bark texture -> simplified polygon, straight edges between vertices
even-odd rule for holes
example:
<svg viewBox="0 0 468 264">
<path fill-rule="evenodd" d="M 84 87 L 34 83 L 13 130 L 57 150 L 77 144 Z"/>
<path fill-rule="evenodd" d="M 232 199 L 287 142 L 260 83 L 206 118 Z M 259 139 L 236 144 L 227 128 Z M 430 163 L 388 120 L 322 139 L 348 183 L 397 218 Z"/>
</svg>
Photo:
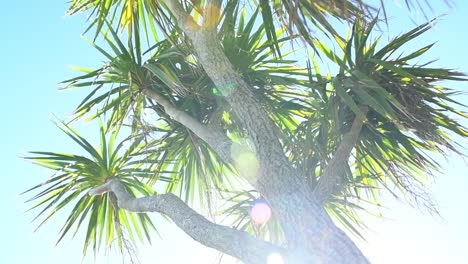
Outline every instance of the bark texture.
<svg viewBox="0 0 468 264">
<path fill-rule="evenodd" d="M 278 253 L 286 256 L 284 250 L 270 243 L 257 239 L 242 231 L 236 229 L 213 223 L 208 220 L 189 207 L 179 198 L 175 195 L 170 193 L 139 198 L 136 198 L 128 192 L 123 185 L 119 181 L 111 179 L 102 185 L 89 191 L 89 195 L 99 195 L 108 192 L 113 192 L 117 198 L 118 207 L 133 212 L 156 212 L 164 214 L 170 218 L 176 225 L 195 240 L 206 246 L 213 248 L 237 258 L 248 264 L 266 263 L 268 256 L 273 253 Z"/>
<path fill-rule="evenodd" d="M 225 162 L 233 164 L 234 163 L 231 154 L 231 148 L 234 143 L 225 135 L 216 130 L 210 129 L 206 126 L 202 124 L 188 114 L 176 108 L 172 103 L 156 92 L 146 87 L 141 90 L 147 97 L 152 99 L 162 106 L 167 114 L 173 119 L 183 125 L 190 130 L 205 142 L 213 148 L 216 152 Z"/>
<path fill-rule="evenodd" d="M 314 195 L 319 204 L 325 204 L 329 198 L 340 190 L 342 176 L 345 171 L 346 163 L 352 151 L 358 140 L 364 121 L 356 116 L 351 127 L 350 131 L 345 134 L 339 146 L 322 174 L 318 183 L 314 191 Z M 360 106 L 364 116 L 368 113 L 368 106 Z"/>
</svg>

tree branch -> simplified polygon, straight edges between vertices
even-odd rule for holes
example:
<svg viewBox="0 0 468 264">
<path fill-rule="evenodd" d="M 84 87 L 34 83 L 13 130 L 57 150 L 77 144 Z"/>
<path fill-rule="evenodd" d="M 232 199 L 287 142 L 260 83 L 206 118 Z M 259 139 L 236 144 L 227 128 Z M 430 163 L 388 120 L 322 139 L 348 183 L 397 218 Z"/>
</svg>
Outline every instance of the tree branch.
<svg viewBox="0 0 468 264">
<path fill-rule="evenodd" d="M 285 154 L 280 141 L 276 133 L 278 129 L 261 104 L 257 102 L 250 86 L 236 70 L 225 54 L 217 35 L 217 26 L 206 27 L 196 24 L 192 17 L 185 11 L 178 0 L 165 0 L 169 11 L 173 14 L 178 26 L 182 29 L 191 41 L 199 62 L 234 111 L 254 148 L 252 152 L 256 155 L 246 159 L 252 164 L 259 162 L 257 166 L 250 166 L 259 170 L 249 173 L 254 176 L 248 180 L 268 202 L 281 225 L 288 245 L 293 255 L 301 256 L 290 263 L 312 263 L 316 261 L 331 263 L 338 263 L 342 256 L 353 256 L 349 263 L 367 263 L 364 256 L 351 240 L 340 230 L 334 224 L 321 205 L 312 199 L 304 177 L 300 177 L 298 173 L 292 166 Z M 325 240 L 336 246 L 325 249 L 321 246 Z"/>
<path fill-rule="evenodd" d="M 163 194 L 140 198 L 136 198 L 127 191 L 122 183 L 114 179 L 110 179 L 101 186 L 89 190 L 88 195 L 99 195 L 108 192 L 112 192 L 116 195 L 119 208 L 134 212 L 156 212 L 164 214 L 171 218 L 174 223 L 195 240 L 206 246 L 213 248 L 237 258 L 246 263 L 266 263 L 268 256 L 272 253 L 276 252 L 285 256 L 284 249 L 267 242 L 255 238 L 243 231 L 212 223 L 185 204 L 182 200 L 172 193 Z"/>
<path fill-rule="evenodd" d="M 327 202 L 329 198 L 335 194 L 341 184 L 342 176 L 345 171 L 346 165 L 352 150 L 357 142 L 365 120 L 362 119 L 356 116 L 351 127 L 350 131 L 345 134 L 341 142 L 334 155 L 324 170 L 314 190 L 314 195 L 320 205 Z M 365 116 L 368 111 L 368 106 L 360 106 L 361 110 Z"/>
<path fill-rule="evenodd" d="M 164 2 L 168 8 L 169 10 L 174 16 L 176 18 L 177 24 L 185 33 L 190 32 L 197 30 L 201 28 L 193 18 L 193 17 L 186 12 L 178 1 L 179 0 L 166 0 Z"/>
<path fill-rule="evenodd" d="M 244 170 L 240 175 L 248 175 L 247 180 L 269 203 L 282 226 L 286 239 L 290 246 L 304 249 L 304 252 L 311 252 L 315 250 L 309 247 L 310 235 L 315 235 L 319 233 L 318 229 L 326 227 L 317 224 L 311 228 L 316 229 L 313 233 L 307 234 L 299 223 L 303 222 L 312 223 L 319 223 L 318 216 L 312 213 L 311 205 L 319 211 L 318 204 L 312 204 L 304 201 L 304 197 L 310 197 L 309 190 L 304 180 L 291 165 L 284 152 L 276 132 L 277 128 L 266 112 L 258 102 L 253 94 L 250 86 L 246 83 L 241 74 L 237 72 L 225 54 L 217 35 L 216 27 L 199 27 L 193 26 L 194 22 L 192 17 L 185 11 L 178 0 L 166 0 L 165 2 L 169 10 L 174 16 L 178 26 L 182 29 L 192 42 L 198 60 L 208 75 L 225 98 L 238 118 L 254 148 L 252 152 L 245 155 L 251 166 L 245 166 Z M 308 219 L 304 220 L 303 214 L 298 212 L 311 212 Z M 323 225 L 331 225 L 331 219 L 325 218 Z M 292 212 L 292 203 L 296 211 Z"/>
<path fill-rule="evenodd" d="M 277 128 L 271 119 L 262 107 L 255 99 L 249 86 L 235 69 L 225 54 L 217 37 L 216 26 L 208 27 L 194 26 L 195 22 L 191 16 L 183 9 L 178 0 L 167 0 L 165 2 L 169 9 L 173 14 L 177 21 L 177 25 L 188 35 L 198 56 L 197 57 L 208 75 L 213 81 L 239 118 L 253 145 L 257 154 L 261 168 L 272 167 L 271 159 L 279 162 L 278 167 L 285 168 L 289 170 L 287 174 L 292 176 L 296 174 L 289 163 L 285 155 L 280 142 L 276 134 Z M 210 4 L 214 4 L 218 1 L 211 1 Z M 271 175 L 271 173 L 264 173 Z"/>
<path fill-rule="evenodd" d="M 165 112 L 173 119 L 186 127 L 199 137 L 214 149 L 216 153 L 220 156 L 222 160 L 230 164 L 234 164 L 231 155 L 231 147 L 234 143 L 225 135 L 216 130 L 211 130 L 209 129 L 191 116 L 185 112 L 178 109 L 168 100 L 156 92 L 149 88 L 143 88 L 142 91 L 149 98 L 154 100 L 163 107 Z"/>
</svg>

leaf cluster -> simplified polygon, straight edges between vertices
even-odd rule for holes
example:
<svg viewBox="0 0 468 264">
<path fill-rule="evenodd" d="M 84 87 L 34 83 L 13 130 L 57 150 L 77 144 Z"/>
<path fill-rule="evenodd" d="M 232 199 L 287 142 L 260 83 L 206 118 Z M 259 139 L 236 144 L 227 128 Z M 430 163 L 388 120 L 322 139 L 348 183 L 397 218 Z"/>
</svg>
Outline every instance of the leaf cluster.
<svg viewBox="0 0 468 264">
<path fill-rule="evenodd" d="M 379 199 L 381 190 L 404 196 L 418 204 L 435 210 L 423 186 L 439 165 L 428 154 L 459 150 L 451 136 L 468 137 L 468 132 L 454 117 L 467 118 L 454 96 L 457 92 L 441 85 L 446 81 L 467 81 L 464 74 L 447 69 L 431 67 L 431 63 L 415 64 L 434 44 L 428 45 L 412 52 L 401 52 L 407 44 L 431 28 L 432 21 L 417 27 L 383 45 L 374 32 L 379 18 L 372 18 L 375 10 L 363 1 L 276 1 L 258 0 L 254 8 L 245 7 L 241 1 L 222 1 L 219 19 L 216 23 L 219 39 L 226 55 L 239 75 L 248 83 L 256 100 L 276 124 L 277 134 L 291 163 L 304 177 L 312 192 L 329 162 L 356 117 L 365 120 L 360 137 L 341 177 L 344 183 L 337 195 L 326 205 L 329 213 L 359 236 L 362 225 L 357 211 L 368 210 L 367 204 L 380 205 Z M 281 230 L 275 219 L 264 226 L 259 226 L 248 219 L 253 202 L 263 198 L 248 189 L 229 164 L 225 164 L 211 148 L 192 131 L 170 118 L 158 102 L 144 95 L 143 90 L 150 89 L 209 129 L 217 130 L 234 142 L 244 138 L 246 134 L 234 112 L 205 72 L 185 35 L 172 21 L 163 1 L 131 0 L 72 0 L 69 13 L 91 12 L 90 29 L 96 29 L 90 44 L 107 60 L 99 69 L 75 68 L 83 74 L 63 82 L 65 89 L 86 88 L 91 90 L 74 111 L 74 119 L 101 120 L 99 147 L 95 147 L 67 124 L 60 123 L 58 127 L 83 149 L 84 155 L 50 152 L 32 152 L 27 159 L 57 172 L 48 180 L 26 192 L 38 192 L 29 200 L 35 202 L 31 209 L 42 208 L 37 217 L 45 216 L 40 226 L 68 205 L 74 206 L 60 232 L 59 241 L 74 227 L 74 235 L 82 226 L 86 228 L 84 253 L 90 245 L 95 251 L 117 240 L 120 246 L 124 244 L 123 234 L 128 234 L 132 241 L 136 237 L 150 241 L 149 229 L 156 229 L 148 216 L 118 210 L 111 194 L 93 198 L 86 194 L 88 189 L 100 185 L 110 178 L 119 178 L 130 192 L 137 196 L 153 195 L 152 187 L 175 193 L 189 203 L 201 205 L 210 211 L 218 198 L 228 202 L 225 212 L 238 227 L 271 240 L 281 241 Z M 205 18 L 204 1 L 184 1 L 184 6 L 197 22 Z M 352 23 L 352 28 L 348 37 L 340 37 L 329 16 Z M 312 49 L 305 52 L 305 60 L 290 47 L 295 39 L 303 39 Z M 331 38 L 332 46 L 313 36 L 314 29 L 323 32 Z M 323 72 L 325 62 L 319 56 L 338 69 L 336 73 Z M 115 146 L 119 131 L 124 131 L 129 136 Z M 361 111 L 362 106 L 368 107 L 368 112 Z"/>
</svg>

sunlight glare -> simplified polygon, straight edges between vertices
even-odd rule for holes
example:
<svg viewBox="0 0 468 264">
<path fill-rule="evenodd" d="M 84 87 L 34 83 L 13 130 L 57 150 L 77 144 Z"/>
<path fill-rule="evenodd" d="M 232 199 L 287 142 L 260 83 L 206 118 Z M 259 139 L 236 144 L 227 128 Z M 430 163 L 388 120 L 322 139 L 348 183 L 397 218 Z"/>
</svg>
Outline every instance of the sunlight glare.
<svg viewBox="0 0 468 264">
<path fill-rule="evenodd" d="M 271 208 L 265 202 L 261 201 L 256 201 L 258 202 L 255 202 L 251 209 L 250 213 L 252 221 L 256 223 L 257 224 L 263 224 L 269 221 L 271 217 L 272 213 Z"/>
<path fill-rule="evenodd" d="M 284 261 L 282 255 L 278 253 L 271 253 L 267 258 L 267 264 L 284 264 Z"/>
<path fill-rule="evenodd" d="M 255 153 L 245 146 L 241 145 L 233 144 L 231 148 L 231 156 L 234 160 L 235 166 L 239 173 L 239 175 L 251 183 L 255 182 L 257 178 L 259 170 L 259 163 Z"/>
</svg>

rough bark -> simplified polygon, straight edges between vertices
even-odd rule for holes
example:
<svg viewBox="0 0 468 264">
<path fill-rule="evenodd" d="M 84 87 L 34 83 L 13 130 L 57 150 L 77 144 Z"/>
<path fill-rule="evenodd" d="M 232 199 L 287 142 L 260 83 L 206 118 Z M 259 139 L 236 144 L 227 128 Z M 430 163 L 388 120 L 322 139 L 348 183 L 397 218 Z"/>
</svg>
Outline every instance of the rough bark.
<svg viewBox="0 0 468 264">
<path fill-rule="evenodd" d="M 195 240 L 206 246 L 210 247 L 237 258 L 248 264 L 266 263 L 268 256 L 273 253 L 278 253 L 286 256 L 283 249 L 272 244 L 255 238 L 243 231 L 217 224 L 211 222 L 185 204 L 180 198 L 173 194 L 169 193 L 140 198 L 136 198 L 128 192 L 123 185 L 117 180 L 111 179 L 102 185 L 89 191 L 89 195 L 99 195 L 108 192 L 113 192 L 117 198 L 118 207 L 133 212 L 156 212 L 164 214 L 170 218 L 176 225 Z"/>
<path fill-rule="evenodd" d="M 341 180 L 346 167 L 346 163 L 353 149 L 357 142 L 365 120 L 362 119 L 356 116 L 350 130 L 344 135 L 342 140 L 332 158 L 328 163 L 320 178 L 317 185 L 314 190 L 314 195 L 319 204 L 325 204 L 329 198 L 338 192 L 342 184 Z M 368 111 L 368 106 L 360 106 L 361 110 L 365 116 Z"/>
<path fill-rule="evenodd" d="M 334 224 L 318 201 L 314 199 L 303 179 L 294 169 L 285 156 L 280 142 L 275 133 L 276 128 L 264 110 L 256 101 L 248 85 L 234 68 L 223 52 L 220 42 L 217 38 L 216 26 L 210 28 L 199 26 L 186 12 L 177 0 L 170 0 L 165 2 L 176 19 L 178 26 L 185 32 L 192 42 L 199 61 L 208 75 L 213 81 L 224 96 L 240 120 L 252 143 L 259 162 L 259 174 L 255 179 L 249 179 L 251 184 L 267 199 L 276 217 L 281 223 L 288 245 L 288 249 L 296 257 L 293 263 L 313 263 L 317 262 L 330 263 L 367 263 L 366 259 L 350 238 L 345 234 Z"/>
<path fill-rule="evenodd" d="M 234 164 L 231 154 L 231 148 L 234 143 L 225 135 L 216 130 L 210 129 L 206 126 L 202 124 L 188 114 L 176 108 L 172 103 L 162 96 L 149 88 L 143 88 L 142 93 L 155 101 L 163 107 L 165 112 L 174 120 L 178 122 L 183 125 L 190 130 L 205 142 L 212 147 L 222 160 L 230 164 Z"/>
</svg>

